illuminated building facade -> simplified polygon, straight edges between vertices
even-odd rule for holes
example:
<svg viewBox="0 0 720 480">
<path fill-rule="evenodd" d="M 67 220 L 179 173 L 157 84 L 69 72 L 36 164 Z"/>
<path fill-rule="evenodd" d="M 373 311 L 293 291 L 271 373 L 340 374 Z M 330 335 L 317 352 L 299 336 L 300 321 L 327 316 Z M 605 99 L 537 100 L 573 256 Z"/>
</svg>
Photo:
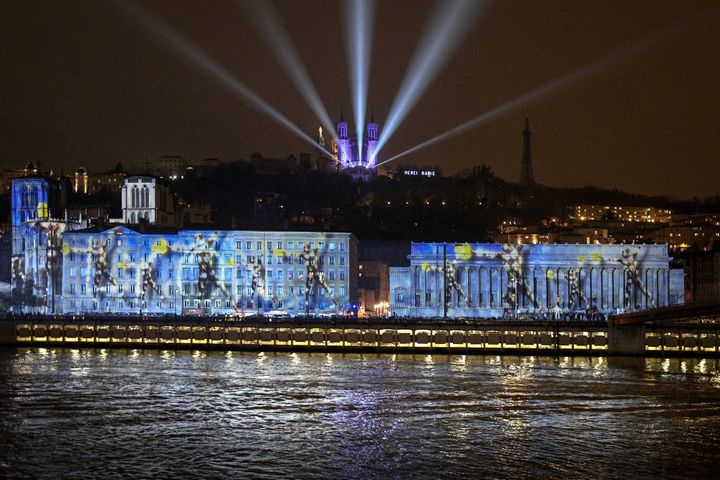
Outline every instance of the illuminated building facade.
<svg viewBox="0 0 720 480">
<path fill-rule="evenodd" d="M 347 312 L 357 304 L 357 248 L 355 236 L 346 233 L 181 230 L 117 226 L 110 228 L 95 228 L 64 233 L 63 241 L 62 296 L 64 313 L 127 313 L 215 315 L 271 313 L 293 315 L 309 314 L 334 315 Z"/>
<path fill-rule="evenodd" d="M 630 311 L 683 303 L 683 271 L 669 268 L 668 245 L 587 245 L 553 244 L 548 245 L 411 243 L 410 267 L 390 267 L 390 311 L 400 316 L 439 317 L 498 317 L 521 314 L 555 314 L 593 309 L 605 313 Z"/>
<path fill-rule="evenodd" d="M 63 184 L 44 177 L 32 176 L 13 179 L 11 189 L 11 222 L 12 233 L 11 286 L 15 295 L 21 298 L 23 303 L 29 307 L 37 307 L 44 311 L 56 311 L 56 300 L 60 294 L 60 280 L 62 268 L 62 235 L 66 230 L 80 228 L 82 224 L 62 218 L 65 199 Z"/>
</svg>

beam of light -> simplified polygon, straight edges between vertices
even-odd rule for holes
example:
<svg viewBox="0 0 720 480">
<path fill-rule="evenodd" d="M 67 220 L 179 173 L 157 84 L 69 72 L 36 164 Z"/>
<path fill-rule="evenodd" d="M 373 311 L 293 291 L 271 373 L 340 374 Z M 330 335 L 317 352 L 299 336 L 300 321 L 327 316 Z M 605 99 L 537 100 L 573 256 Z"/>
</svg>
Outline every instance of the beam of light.
<svg viewBox="0 0 720 480">
<path fill-rule="evenodd" d="M 302 62 L 296 49 L 287 32 L 283 26 L 278 14 L 271 1 L 267 0 L 245 0 L 244 4 L 248 6 L 246 10 L 252 22 L 258 33 L 272 50 L 279 64 L 294 83 L 297 89 L 320 121 L 324 129 L 329 133 L 332 138 L 337 139 L 334 125 L 307 71 Z"/>
<path fill-rule="evenodd" d="M 482 0 L 453 0 L 451 1 L 438 1 L 419 40 L 410 62 L 404 78 L 394 100 L 387 119 L 380 134 L 376 151 L 380 151 L 440 72 L 470 30 L 476 20 L 489 2 Z"/>
<path fill-rule="evenodd" d="M 372 47 L 372 41 L 375 6 L 374 0 L 345 0 L 344 5 L 345 35 L 346 49 L 350 72 L 353 103 L 353 109 L 357 140 L 358 163 L 362 162 L 362 152 L 363 134 L 366 112 L 370 66 L 370 54 Z"/>
<path fill-rule="evenodd" d="M 216 61 L 193 44 L 159 17 L 146 10 L 131 0 L 116 0 L 112 2 L 123 12 L 142 25 L 158 39 L 178 53 L 193 66 L 203 73 L 219 82 L 237 97 L 263 113 L 285 128 L 313 146 L 320 148 L 315 140 L 297 126 L 248 87 L 239 81 L 226 69 Z M 332 154 L 323 148 L 322 150 L 332 158 Z"/>
<path fill-rule="evenodd" d="M 603 59 L 584 66 L 529 91 L 514 99 L 454 127 L 413 147 L 383 161 L 377 165 L 380 166 L 430 146 L 449 139 L 481 125 L 498 117 L 509 113 L 519 108 L 543 98 L 590 76 L 605 70 L 624 60 L 628 57 L 644 52 L 669 37 L 691 27 L 699 21 L 706 20 L 706 16 L 695 16 L 681 23 L 658 32 L 635 44 L 619 49 Z"/>
</svg>

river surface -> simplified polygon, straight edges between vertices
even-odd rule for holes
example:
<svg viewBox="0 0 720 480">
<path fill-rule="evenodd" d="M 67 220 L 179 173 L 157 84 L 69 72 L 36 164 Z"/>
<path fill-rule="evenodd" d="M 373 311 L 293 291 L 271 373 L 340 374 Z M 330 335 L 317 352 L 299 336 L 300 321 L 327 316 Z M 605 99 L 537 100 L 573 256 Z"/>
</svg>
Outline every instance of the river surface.
<svg viewBox="0 0 720 480">
<path fill-rule="evenodd" d="M 584 358 L 417 355 L 310 354 L 36 348 L 0 349 L 0 478 L 289 478 L 720 478 L 720 364 L 717 360 Z"/>
</svg>

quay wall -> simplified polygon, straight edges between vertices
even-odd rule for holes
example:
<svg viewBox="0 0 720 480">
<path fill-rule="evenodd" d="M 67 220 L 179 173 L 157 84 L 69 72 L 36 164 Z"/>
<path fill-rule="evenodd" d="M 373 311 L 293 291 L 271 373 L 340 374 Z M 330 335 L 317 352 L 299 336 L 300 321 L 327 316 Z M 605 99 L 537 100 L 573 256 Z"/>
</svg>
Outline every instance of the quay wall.
<svg viewBox="0 0 720 480">
<path fill-rule="evenodd" d="M 606 322 L 474 321 L 465 323 L 418 320 L 409 320 L 395 323 L 321 320 L 263 321 L 249 321 L 217 320 L 205 317 L 130 317 L 118 316 L 96 317 L 27 317 L 0 318 L 0 342 L 4 345 L 117 348 L 200 349 L 267 351 L 369 352 L 410 353 L 561 355 L 605 356 L 609 355 L 688 356 L 720 356 L 720 333 L 717 326 L 646 326 L 640 332 L 639 345 L 635 351 L 613 347 Z"/>
</svg>

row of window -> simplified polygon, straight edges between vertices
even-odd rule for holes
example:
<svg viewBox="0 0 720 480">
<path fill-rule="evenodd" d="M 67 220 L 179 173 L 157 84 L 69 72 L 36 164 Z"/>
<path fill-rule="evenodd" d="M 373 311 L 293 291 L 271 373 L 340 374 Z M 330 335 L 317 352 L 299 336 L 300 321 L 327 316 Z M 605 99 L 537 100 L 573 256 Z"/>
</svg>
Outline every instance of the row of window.
<svg viewBox="0 0 720 480">
<path fill-rule="evenodd" d="M 120 301 L 116 302 L 110 301 L 106 301 L 102 303 L 104 311 L 109 312 L 126 309 L 131 310 L 152 308 L 168 310 L 174 310 L 175 306 L 174 302 L 164 302 L 160 301 L 154 302 L 130 301 Z M 79 301 L 65 301 L 65 311 L 69 312 L 86 311 L 98 311 L 99 306 L 98 301 L 88 301 L 83 300 Z"/>
<path fill-rule="evenodd" d="M 338 250 L 342 252 L 346 251 L 346 243 L 342 242 L 328 241 L 329 242 L 318 241 L 317 245 L 312 241 L 305 242 L 301 241 L 288 241 L 284 243 L 281 241 L 259 241 L 254 241 L 255 251 L 263 251 L 263 242 L 267 251 L 281 250 L 294 251 L 302 251 L 306 244 L 313 249 L 317 247 L 319 251 L 323 251 L 327 245 L 327 251 L 333 251 Z M 244 241 L 236 241 L 236 249 L 239 250 L 253 251 L 253 241 L 248 240 Z"/>
<path fill-rule="evenodd" d="M 296 278 L 301 281 L 304 277 L 304 272 L 291 270 L 266 270 L 263 278 L 280 280 L 285 279 L 285 271 L 287 274 L 287 280 L 293 280 Z M 139 270 L 133 267 L 129 267 L 124 269 L 117 268 L 116 278 L 120 280 L 126 277 L 132 279 L 136 278 Z M 197 280 L 200 275 L 200 268 L 183 267 L 182 272 L 182 280 Z M 329 281 L 339 280 L 345 280 L 347 273 L 343 270 L 331 270 L 324 273 Z M 75 278 L 79 271 L 79 275 L 82 279 L 87 276 L 89 270 L 85 267 L 80 267 L 70 266 L 68 269 L 68 277 Z M 174 277 L 174 269 L 169 269 L 165 270 L 159 269 L 154 273 L 156 281 L 165 279 L 172 280 Z M 240 268 L 235 268 L 235 278 L 251 280 L 253 275 L 253 271 L 248 269 Z M 217 276 L 225 281 L 232 281 L 233 273 L 233 268 L 218 269 Z"/>
<path fill-rule="evenodd" d="M 320 252 L 331 251 L 338 251 L 343 252 L 347 250 L 346 242 L 342 241 L 320 241 L 316 242 L 312 241 L 266 241 L 236 240 L 235 245 L 237 250 L 254 251 L 261 251 L 266 250 L 270 252 L 277 250 L 296 251 L 300 253 L 307 244 L 313 249 L 317 247 Z M 130 238 L 126 239 L 117 238 L 114 243 L 118 246 L 122 246 L 124 241 L 129 248 L 134 248 L 139 245 L 143 247 L 149 247 L 152 241 L 159 247 L 165 243 L 170 247 L 174 246 L 174 240 L 158 239 L 158 240 Z M 88 246 L 88 239 L 84 238 L 70 238 L 70 246 Z M 105 239 L 90 239 L 91 245 L 97 247 L 105 243 Z M 220 250 L 222 241 L 215 240 L 212 244 L 214 250 Z M 188 247 L 194 244 L 188 237 L 184 243 Z"/>
<path fill-rule="evenodd" d="M 295 264 L 300 265 L 304 265 L 304 259 L 298 256 L 283 256 L 267 255 L 259 258 L 263 264 L 268 265 Z M 337 265 L 344 266 L 346 263 L 346 256 L 318 256 L 318 265 Z M 68 254 L 68 262 L 75 262 L 84 263 L 89 259 L 93 262 L 97 260 L 97 255 L 93 254 L 89 256 L 85 253 L 79 252 L 76 257 L 75 251 Z M 201 255 L 197 254 L 185 253 L 182 258 L 182 264 L 197 264 L 202 260 Z M 118 263 L 126 262 L 133 263 L 137 262 L 137 257 L 135 253 L 117 254 L 116 258 Z M 257 263 L 258 259 L 255 255 L 248 255 L 244 258 L 246 265 L 253 265 Z M 167 256 L 169 263 L 173 263 L 179 254 L 175 254 L 171 252 Z M 234 263 L 239 265 L 243 263 L 243 255 L 236 255 Z M 152 254 L 145 252 L 142 256 L 144 262 L 149 262 Z M 230 264 L 232 257 L 226 254 L 223 259 L 223 264 Z"/>
<path fill-rule="evenodd" d="M 295 286 L 291 286 L 275 285 L 271 284 L 263 288 L 263 294 L 268 296 L 277 295 L 294 295 L 296 290 Z M 138 288 L 136 284 L 125 285 L 119 284 L 116 289 L 118 294 L 123 295 L 125 294 L 134 295 L 138 294 Z M 199 295 L 198 283 L 192 284 L 184 284 L 182 289 L 183 295 Z M 236 290 L 236 294 L 241 297 L 244 291 L 249 298 L 253 295 L 252 286 L 237 285 Z M 109 284 L 99 288 L 93 284 L 89 290 L 94 296 L 100 290 L 107 294 L 111 293 L 111 285 Z M 160 288 L 162 294 L 172 297 L 176 294 L 175 285 L 168 285 Z M 337 292 L 338 296 L 344 297 L 346 293 L 346 287 L 335 285 L 332 291 Z M 68 293 L 74 295 L 78 293 L 78 289 L 76 284 L 70 284 Z M 79 284 L 79 293 L 83 295 L 87 294 L 87 286 L 84 284 Z M 297 286 L 297 294 L 302 297 L 305 293 L 305 286 Z M 218 287 L 213 287 L 212 295 L 216 295 L 220 293 Z M 146 291 L 147 295 L 155 295 L 156 291 Z M 325 295 L 324 289 L 319 289 L 321 297 Z M 261 290 L 257 289 L 256 293 Z"/>
</svg>

